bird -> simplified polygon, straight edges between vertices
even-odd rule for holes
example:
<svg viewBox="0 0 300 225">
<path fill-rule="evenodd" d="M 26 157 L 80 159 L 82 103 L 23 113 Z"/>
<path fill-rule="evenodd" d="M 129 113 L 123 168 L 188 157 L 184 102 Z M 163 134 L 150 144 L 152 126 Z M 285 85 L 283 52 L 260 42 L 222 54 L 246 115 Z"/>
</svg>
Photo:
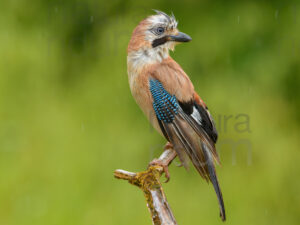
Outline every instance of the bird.
<svg viewBox="0 0 300 225">
<path fill-rule="evenodd" d="M 138 24 L 133 31 L 127 50 L 127 70 L 130 89 L 133 97 L 154 128 L 167 140 L 166 147 L 172 147 L 175 151 L 182 165 L 187 168 L 190 161 L 203 179 L 212 183 L 217 196 L 220 210 L 220 216 L 223 221 L 226 220 L 224 203 L 222 194 L 216 173 L 215 164 L 220 164 L 220 160 L 215 145 L 218 139 L 218 135 L 214 121 L 205 103 L 196 92 L 192 83 L 189 77 L 175 60 L 170 56 L 169 52 L 174 50 L 175 46 L 180 43 L 189 42 L 193 39 L 188 35 L 178 30 L 178 22 L 173 13 L 170 15 L 158 10 L 154 10 L 155 14 L 147 17 Z M 169 180 L 169 174 L 167 169 L 167 165 L 162 165 L 165 170 L 167 178 Z"/>
</svg>

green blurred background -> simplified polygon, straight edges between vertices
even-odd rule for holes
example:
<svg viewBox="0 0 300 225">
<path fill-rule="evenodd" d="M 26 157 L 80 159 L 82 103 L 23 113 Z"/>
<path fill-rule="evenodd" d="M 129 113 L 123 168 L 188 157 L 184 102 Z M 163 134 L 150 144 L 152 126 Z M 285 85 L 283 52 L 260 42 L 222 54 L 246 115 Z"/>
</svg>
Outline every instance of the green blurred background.
<svg viewBox="0 0 300 225">
<path fill-rule="evenodd" d="M 128 85 L 126 66 L 126 50 L 132 31 L 139 21 L 154 12 L 150 9 L 158 9 L 169 13 L 173 12 L 179 21 L 179 29 L 194 38 L 191 43 L 179 45 L 172 55 L 190 76 L 198 93 L 207 103 L 216 121 L 220 133 L 218 148 L 221 156 L 222 166 L 217 168 L 227 211 L 227 224 L 300 224 L 299 142 L 300 120 L 300 1 L 211 1 L 207 0 L 163 1 L 112 1 L 90 0 L 83 1 L 41 0 L 3 0 L 0 9 L 0 225 L 44 225 L 151 224 L 143 195 L 141 191 L 125 182 L 113 178 L 113 170 L 120 168 L 132 171 L 143 171 L 149 161 L 160 154 L 165 141 L 153 130 L 132 98 Z M 168 199 L 179 224 L 223 224 L 218 215 L 218 205 L 212 186 L 205 183 L 193 168 L 188 171 L 176 166 L 176 162 L 170 167 L 171 181 L 163 185 Z"/>
</svg>

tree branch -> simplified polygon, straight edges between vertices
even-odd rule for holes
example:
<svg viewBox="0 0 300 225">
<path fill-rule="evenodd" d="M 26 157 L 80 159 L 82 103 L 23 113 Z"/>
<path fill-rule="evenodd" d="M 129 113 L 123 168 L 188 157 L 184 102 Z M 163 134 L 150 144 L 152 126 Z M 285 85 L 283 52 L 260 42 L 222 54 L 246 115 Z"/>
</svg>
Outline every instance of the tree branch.
<svg viewBox="0 0 300 225">
<path fill-rule="evenodd" d="M 154 225 L 166 225 L 164 224 L 172 225 L 176 225 L 177 223 L 174 217 L 163 190 L 160 180 L 159 180 L 164 171 L 163 167 L 159 165 L 150 165 L 146 171 L 135 173 L 119 169 L 120 170 L 115 170 L 114 174 L 115 178 L 126 180 L 130 183 L 134 185 L 139 187 L 144 193 L 149 211 L 151 215 L 152 221 Z M 159 160 L 166 165 L 169 165 L 176 156 L 176 152 L 172 149 L 166 149 L 159 158 Z"/>
</svg>

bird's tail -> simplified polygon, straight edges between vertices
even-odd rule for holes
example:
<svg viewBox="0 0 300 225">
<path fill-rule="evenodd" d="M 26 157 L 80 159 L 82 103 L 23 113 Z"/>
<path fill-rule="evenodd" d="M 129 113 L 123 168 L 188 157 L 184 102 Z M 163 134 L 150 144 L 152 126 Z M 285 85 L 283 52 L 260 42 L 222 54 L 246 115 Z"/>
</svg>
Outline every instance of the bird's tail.
<svg viewBox="0 0 300 225">
<path fill-rule="evenodd" d="M 219 184 L 218 179 L 216 174 L 216 170 L 214 165 L 213 160 L 209 155 L 210 153 L 205 144 L 202 144 L 202 146 L 206 160 L 207 165 L 209 174 L 209 178 L 214 187 L 214 189 L 216 193 L 218 199 L 220 211 L 220 216 L 223 222 L 224 221 L 226 220 L 225 209 L 222 193 Z"/>
</svg>

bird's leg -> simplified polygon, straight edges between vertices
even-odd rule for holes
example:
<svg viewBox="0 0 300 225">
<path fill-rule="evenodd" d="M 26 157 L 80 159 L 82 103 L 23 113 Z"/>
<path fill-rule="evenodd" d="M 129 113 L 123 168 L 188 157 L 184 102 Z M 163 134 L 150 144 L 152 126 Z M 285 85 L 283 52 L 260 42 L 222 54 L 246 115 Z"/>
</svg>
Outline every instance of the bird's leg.
<svg viewBox="0 0 300 225">
<path fill-rule="evenodd" d="M 149 164 L 149 166 L 152 166 L 157 165 L 162 167 L 164 171 L 166 179 L 167 180 L 163 182 L 167 183 L 170 179 L 170 174 L 168 168 L 168 167 L 173 160 L 177 155 L 175 151 L 174 149 L 173 151 L 173 145 L 170 143 L 168 141 L 166 145 L 165 145 L 163 154 L 157 159 L 152 160 Z"/>
<path fill-rule="evenodd" d="M 164 150 L 171 149 L 173 149 L 173 145 L 169 142 L 168 141 L 164 147 Z"/>
</svg>

